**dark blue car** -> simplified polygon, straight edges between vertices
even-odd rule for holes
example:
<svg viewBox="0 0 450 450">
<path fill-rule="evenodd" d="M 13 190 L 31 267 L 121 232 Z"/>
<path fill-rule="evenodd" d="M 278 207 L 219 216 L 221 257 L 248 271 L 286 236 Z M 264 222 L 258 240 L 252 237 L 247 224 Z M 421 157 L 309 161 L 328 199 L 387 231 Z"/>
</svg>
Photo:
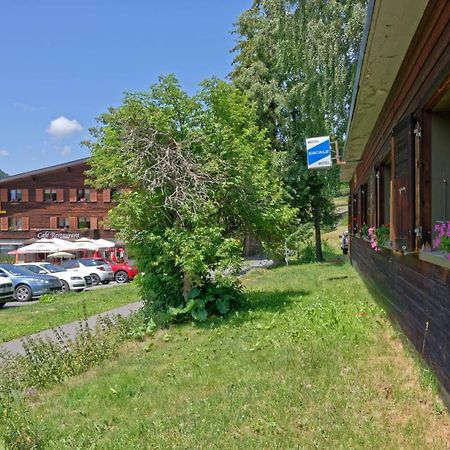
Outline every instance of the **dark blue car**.
<svg viewBox="0 0 450 450">
<path fill-rule="evenodd" d="M 26 302 L 39 297 L 44 294 L 61 291 L 62 287 L 59 279 L 50 275 L 36 274 L 24 268 L 10 264 L 0 264 L 0 276 L 7 277 L 12 281 L 14 289 L 14 299 L 21 302 Z"/>
</svg>

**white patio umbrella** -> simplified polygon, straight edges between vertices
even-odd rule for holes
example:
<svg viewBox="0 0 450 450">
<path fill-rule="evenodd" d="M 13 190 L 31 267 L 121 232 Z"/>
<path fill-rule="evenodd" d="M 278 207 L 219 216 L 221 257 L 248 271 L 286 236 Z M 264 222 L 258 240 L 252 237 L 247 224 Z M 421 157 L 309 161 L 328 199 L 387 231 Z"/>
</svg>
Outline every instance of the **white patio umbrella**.
<svg viewBox="0 0 450 450">
<path fill-rule="evenodd" d="M 99 248 L 100 249 L 107 249 L 116 247 L 114 242 L 103 239 L 96 239 L 98 240 L 94 240 L 94 242 Z"/>
<path fill-rule="evenodd" d="M 61 251 L 59 251 L 48 255 L 47 257 L 50 258 L 59 258 L 63 259 L 65 258 L 70 259 L 75 258 L 75 255 L 72 254 L 67 252 Z"/>
<path fill-rule="evenodd" d="M 32 244 L 19 248 L 17 251 L 18 254 L 26 254 L 47 253 L 51 253 L 55 252 L 59 250 L 58 246 L 49 240 L 47 239 L 40 239 L 40 240 Z"/>
<path fill-rule="evenodd" d="M 72 242 L 64 239 L 58 238 L 52 238 L 48 240 L 50 241 L 57 245 L 60 249 L 60 250 L 65 251 L 63 250 L 72 244 Z"/>
<path fill-rule="evenodd" d="M 77 241 L 70 243 L 70 247 L 65 249 L 66 250 L 70 251 L 75 250 L 80 250 L 95 251 L 99 249 L 99 248 L 95 243 L 88 241 L 90 240 L 81 241 L 77 240 Z"/>
</svg>

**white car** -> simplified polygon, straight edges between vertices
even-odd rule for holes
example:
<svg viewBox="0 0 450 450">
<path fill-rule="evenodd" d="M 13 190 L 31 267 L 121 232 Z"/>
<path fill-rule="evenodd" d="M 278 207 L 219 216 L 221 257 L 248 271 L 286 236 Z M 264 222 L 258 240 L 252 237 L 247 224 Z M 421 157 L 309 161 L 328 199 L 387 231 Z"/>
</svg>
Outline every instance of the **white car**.
<svg viewBox="0 0 450 450">
<path fill-rule="evenodd" d="M 345 231 L 339 236 L 340 240 L 340 246 L 343 253 L 343 254 L 347 254 L 349 249 L 349 235 L 348 231 Z"/>
<path fill-rule="evenodd" d="M 85 279 L 85 273 L 69 271 L 62 267 L 56 266 L 50 263 L 44 262 L 37 263 L 25 263 L 17 264 L 36 274 L 47 274 L 55 276 L 60 280 L 62 287 L 62 291 L 66 292 L 70 290 L 77 291 L 82 291 L 86 288 L 90 281 Z"/>
<path fill-rule="evenodd" d="M 0 307 L 3 307 L 8 301 L 12 301 L 13 299 L 14 291 L 13 284 L 11 280 L 5 276 L 0 276 Z"/>
<path fill-rule="evenodd" d="M 101 282 L 103 284 L 108 284 L 109 282 L 114 280 L 114 273 L 110 265 L 97 260 L 86 258 L 82 258 L 80 259 L 72 260 L 64 262 L 62 266 L 68 270 L 71 271 L 75 270 L 91 276 L 92 282 L 93 285 L 97 285 Z"/>
</svg>

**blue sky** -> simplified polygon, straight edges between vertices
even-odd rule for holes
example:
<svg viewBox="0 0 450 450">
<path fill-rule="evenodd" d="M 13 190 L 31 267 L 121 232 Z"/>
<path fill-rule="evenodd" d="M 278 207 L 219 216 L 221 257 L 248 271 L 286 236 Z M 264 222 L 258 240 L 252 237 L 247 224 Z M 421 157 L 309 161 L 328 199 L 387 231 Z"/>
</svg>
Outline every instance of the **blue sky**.
<svg viewBox="0 0 450 450">
<path fill-rule="evenodd" d="M 175 73 L 184 88 L 193 94 L 200 81 L 213 75 L 223 78 L 230 72 L 233 55 L 229 53 L 236 40 L 231 32 L 238 15 L 251 6 L 252 0 L 2 0 L 0 7 L 0 55 L 1 59 L 0 94 L 0 168 L 10 175 L 88 156 L 88 150 L 78 145 L 80 141 L 89 137 L 88 128 L 95 125 L 95 118 L 109 107 L 119 105 L 124 91 L 144 90 L 157 81 L 159 75 Z"/>
</svg>

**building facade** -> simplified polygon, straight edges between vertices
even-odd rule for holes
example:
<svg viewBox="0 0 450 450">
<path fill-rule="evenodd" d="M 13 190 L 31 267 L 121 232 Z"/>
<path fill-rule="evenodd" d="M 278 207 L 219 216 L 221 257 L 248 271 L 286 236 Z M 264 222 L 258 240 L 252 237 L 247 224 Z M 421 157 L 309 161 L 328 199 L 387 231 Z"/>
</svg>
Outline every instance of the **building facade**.
<svg viewBox="0 0 450 450">
<path fill-rule="evenodd" d="M 110 189 L 96 190 L 86 185 L 87 158 L 12 176 L 0 180 L 0 200 L 1 204 L 0 223 L 0 252 L 5 253 L 18 248 L 31 239 L 58 237 L 64 239 L 76 239 L 81 237 L 100 238 L 114 240 L 114 232 L 108 225 L 108 211 L 113 207 Z"/>
<path fill-rule="evenodd" d="M 413 5 L 407 0 L 375 0 L 370 2 L 358 68 L 344 158 L 347 162 L 341 172 L 341 178 L 350 183 L 349 216 L 350 248 L 351 260 L 363 276 L 364 280 L 383 302 L 418 351 L 433 369 L 445 391 L 450 393 L 450 262 L 446 253 L 434 248 L 436 228 L 450 220 L 450 2 L 442 0 L 415 0 Z M 387 232 L 386 242 L 375 252 L 366 233 L 368 228 Z"/>
</svg>

